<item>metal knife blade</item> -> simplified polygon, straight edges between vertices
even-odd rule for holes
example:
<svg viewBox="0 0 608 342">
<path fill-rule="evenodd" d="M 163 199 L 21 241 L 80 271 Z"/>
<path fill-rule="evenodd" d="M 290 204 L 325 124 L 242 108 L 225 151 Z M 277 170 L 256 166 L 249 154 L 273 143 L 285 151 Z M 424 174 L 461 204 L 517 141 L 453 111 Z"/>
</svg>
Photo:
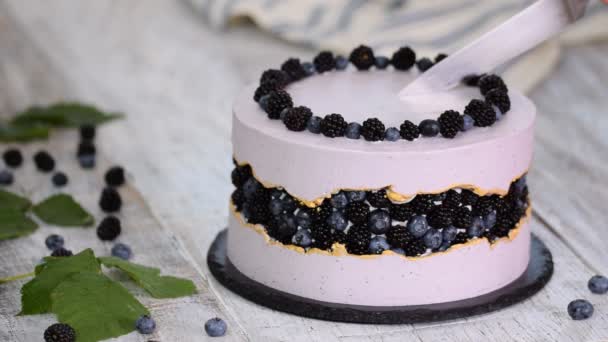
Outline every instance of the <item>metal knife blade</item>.
<svg viewBox="0 0 608 342">
<path fill-rule="evenodd" d="M 460 84 L 462 78 L 468 75 L 487 73 L 511 59 L 519 55 L 558 33 L 567 25 L 581 17 L 589 0 L 539 0 L 531 5 L 502 24 L 460 50 L 435 65 L 399 92 L 399 98 L 404 99 L 413 96 L 431 93 L 444 92 Z"/>
</svg>

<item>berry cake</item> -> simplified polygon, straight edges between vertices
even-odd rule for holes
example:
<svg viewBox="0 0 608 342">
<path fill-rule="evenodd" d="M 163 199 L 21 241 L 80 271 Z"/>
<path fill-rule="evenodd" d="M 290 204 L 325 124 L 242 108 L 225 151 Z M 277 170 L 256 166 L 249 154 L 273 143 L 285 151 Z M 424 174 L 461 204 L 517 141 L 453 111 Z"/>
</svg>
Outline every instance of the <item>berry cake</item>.
<svg viewBox="0 0 608 342">
<path fill-rule="evenodd" d="M 465 78 L 462 85 L 438 102 L 431 95 L 413 104 L 399 101 L 396 93 L 417 76 L 445 58 L 418 58 L 409 47 L 402 47 L 389 57 L 375 55 L 370 47 L 358 46 L 347 59 L 324 51 L 307 64 L 292 57 L 278 68 L 265 71 L 259 83 L 246 88 L 236 100 L 233 112 L 234 167 L 232 181 L 236 188 L 231 197 L 227 252 L 229 261 L 245 276 L 272 289 L 323 302 L 353 305 L 384 306 L 424 305 L 456 301 L 479 296 L 499 289 L 518 279 L 527 268 L 530 252 L 529 204 L 526 177 L 532 155 L 535 107 L 526 97 L 511 89 L 497 75 L 476 75 Z"/>
</svg>

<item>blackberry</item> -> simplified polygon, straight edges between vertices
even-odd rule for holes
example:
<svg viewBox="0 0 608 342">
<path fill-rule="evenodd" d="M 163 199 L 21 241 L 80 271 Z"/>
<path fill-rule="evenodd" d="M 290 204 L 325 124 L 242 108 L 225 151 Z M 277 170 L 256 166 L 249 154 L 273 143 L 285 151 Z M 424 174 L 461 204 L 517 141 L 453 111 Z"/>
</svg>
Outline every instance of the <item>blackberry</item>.
<svg viewBox="0 0 608 342">
<path fill-rule="evenodd" d="M 44 151 L 38 151 L 34 156 L 34 161 L 36 166 L 38 170 L 44 172 L 48 172 L 52 171 L 55 167 L 55 162 L 51 155 L 48 152 Z"/>
<path fill-rule="evenodd" d="M 477 202 L 480 197 L 480 196 L 476 194 L 472 191 L 467 189 L 463 189 L 460 194 L 461 200 L 462 205 L 473 205 Z"/>
<path fill-rule="evenodd" d="M 480 87 L 481 94 L 485 96 L 489 91 L 496 89 L 502 90 L 506 93 L 508 92 L 508 88 L 501 78 L 496 75 L 493 74 L 489 75 L 485 75 L 479 79 L 478 84 L 479 89 Z"/>
<path fill-rule="evenodd" d="M 72 342 L 76 341 L 76 333 L 74 329 L 70 326 L 66 324 L 60 323 L 55 323 L 47 328 L 44 332 L 44 338 L 45 342 Z"/>
<path fill-rule="evenodd" d="M 400 134 L 402 138 L 409 141 L 413 141 L 415 139 L 419 137 L 420 133 L 418 126 L 412 122 L 408 120 L 405 120 L 400 126 Z"/>
<path fill-rule="evenodd" d="M 500 89 L 493 89 L 486 94 L 485 99 L 490 105 L 494 105 L 500 110 L 503 115 L 510 110 L 511 106 L 511 102 L 508 94 Z"/>
<path fill-rule="evenodd" d="M 111 215 L 104 218 L 100 223 L 97 228 L 97 235 L 101 240 L 106 241 L 110 241 L 116 239 L 120 234 L 122 230 L 121 221 L 116 217 Z"/>
<path fill-rule="evenodd" d="M 311 234 L 313 241 L 312 247 L 315 247 L 321 249 L 326 250 L 330 249 L 334 242 L 336 242 L 334 239 L 334 235 L 330 226 L 326 224 L 320 224 L 314 225 L 311 229 Z"/>
<path fill-rule="evenodd" d="M 416 65 L 419 70 L 419 71 L 424 72 L 431 68 L 434 64 L 430 59 L 425 57 L 420 59 L 416 62 Z"/>
<path fill-rule="evenodd" d="M 442 201 L 442 205 L 453 209 L 458 208 L 461 202 L 461 194 L 456 191 L 452 189 L 451 189 L 445 193 L 445 197 Z"/>
<path fill-rule="evenodd" d="M 261 84 L 256 89 L 254 93 L 254 98 L 253 96 L 254 101 L 259 102 L 259 101 L 262 97 L 270 94 L 270 93 L 279 89 L 275 84 Z"/>
<path fill-rule="evenodd" d="M 248 165 L 244 165 L 242 166 L 238 166 L 234 168 L 231 174 L 231 178 L 233 185 L 237 187 L 241 187 L 252 175 L 251 167 Z"/>
<path fill-rule="evenodd" d="M 461 82 L 465 85 L 470 87 L 474 87 L 478 86 L 478 83 L 481 77 L 485 76 L 485 74 L 478 75 L 474 74 L 472 74 L 464 77 Z"/>
<path fill-rule="evenodd" d="M 469 103 L 465 108 L 464 113 L 471 116 L 474 120 L 475 126 L 482 127 L 486 127 L 491 125 L 495 123 L 496 119 L 496 114 L 491 106 L 487 103 L 481 100 L 473 99 Z"/>
<path fill-rule="evenodd" d="M 373 51 L 370 47 L 364 45 L 360 45 L 360 46 L 354 49 L 351 53 L 349 59 L 352 64 L 359 70 L 367 70 L 372 67 L 375 63 L 375 59 Z"/>
<path fill-rule="evenodd" d="M 371 241 L 371 232 L 365 226 L 361 225 L 354 225 L 350 227 L 350 228 L 346 236 L 346 248 L 349 254 L 353 254 L 360 255 L 367 254 L 368 252 L 369 245 Z"/>
<path fill-rule="evenodd" d="M 371 118 L 364 121 L 361 128 L 361 135 L 368 141 L 377 141 L 384 140 L 385 128 L 384 124 L 380 120 L 376 118 Z"/>
<path fill-rule="evenodd" d="M 9 149 L 3 153 L 3 159 L 6 165 L 10 167 L 15 168 L 21 166 L 23 161 L 23 157 L 20 151 L 16 149 Z"/>
<path fill-rule="evenodd" d="M 92 140 L 95 138 L 96 132 L 96 127 L 93 125 L 89 124 L 85 124 L 81 126 L 80 125 L 79 130 L 81 140 Z"/>
<path fill-rule="evenodd" d="M 52 257 L 68 257 L 73 255 L 72 251 L 69 250 L 64 248 L 65 247 L 60 247 L 58 248 L 53 250 L 53 251 L 51 254 Z"/>
<path fill-rule="evenodd" d="M 454 138 L 463 127 L 463 119 L 458 111 L 449 110 L 442 113 L 437 120 L 439 124 L 439 131 L 442 136 L 448 138 Z"/>
<path fill-rule="evenodd" d="M 416 55 L 414 51 L 409 47 L 406 46 L 399 49 L 392 55 L 391 62 L 396 70 L 407 70 L 411 68 L 416 62 Z"/>
<path fill-rule="evenodd" d="M 468 234 L 463 232 L 459 232 L 454 239 L 451 245 L 462 244 L 466 243 L 469 239 Z"/>
<path fill-rule="evenodd" d="M 427 216 L 427 220 L 430 226 L 438 229 L 447 227 L 451 225 L 452 221 L 452 217 L 453 211 L 449 208 L 445 206 L 436 206 L 431 210 Z"/>
<path fill-rule="evenodd" d="M 105 181 L 108 186 L 113 186 L 115 187 L 123 185 L 125 182 L 125 177 L 124 170 L 122 167 L 118 166 L 114 166 L 109 169 L 108 170 L 105 174 Z"/>
<path fill-rule="evenodd" d="M 273 86 L 277 89 L 281 89 L 285 87 L 289 82 L 289 76 L 284 71 L 275 69 L 268 69 L 262 73 L 260 81 L 260 85 L 269 85 Z"/>
<path fill-rule="evenodd" d="M 268 222 L 271 218 L 271 214 L 268 203 L 269 203 L 269 196 L 267 196 L 263 190 L 259 194 L 254 197 L 249 203 L 248 210 L 249 214 L 248 221 L 249 223 L 258 224 L 263 224 Z"/>
<path fill-rule="evenodd" d="M 323 73 L 327 71 L 330 71 L 336 67 L 336 62 L 334 57 L 332 53 L 328 51 L 322 51 L 313 59 L 313 63 L 318 73 Z"/>
<path fill-rule="evenodd" d="M 62 172 L 56 172 L 52 177 L 52 182 L 56 187 L 60 187 L 65 186 L 68 182 L 68 178 L 66 174 Z"/>
<path fill-rule="evenodd" d="M 495 209 L 495 203 L 494 199 L 490 196 L 484 196 L 479 198 L 477 202 L 473 205 L 473 213 L 477 216 L 483 216 L 487 215 Z"/>
<path fill-rule="evenodd" d="M 392 204 L 387 196 L 386 191 L 385 189 L 381 189 L 376 191 L 372 192 L 371 191 L 367 193 L 367 200 L 370 204 L 372 206 L 376 208 L 387 208 Z"/>
<path fill-rule="evenodd" d="M 290 58 L 282 64 L 281 69 L 283 71 L 293 80 L 299 80 L 306 77 L 306 72 L 302 66 L 299 59 L 295 58 Z"/>
<path fill-rule="evenodd" d="M 288 110 L 283 120 L 284 123 L 287 128 L 292 131 L 303 131 L 306 129 L 308 121 L 312 116 L 312 111 L 308 108 L 304 106 L 298 106 L 300 107 L 295 107 Z"/>
<path fill-rule="evenodd" d="M 413 216 L 414 212 L 414 211 L 409 203 L 395 204 L 391 203 L 389 211 L 392 219 L 398 221 L 408 221 L 411 216 Z"/>
<path fill-rule="evenodd" d="M 435 58 L 435 63 L 439 63 L 440 62 L 444 59 L 448 57 L 448 55 L 444 53 L 439 53 Z"/>
<path fill-rule="evenodd" d="M 99 204 L 101 208 L 104 212 L 114 212 L 119 211 L 122 205 L 122 200 L 120 195 L 117 190 L 111 187 L 105 187 L 100 197 Z"/>
<path fill-rule="evenodd" d="M 432 208 L 434 207 L 433 196 L 428 194 L 422 194 L 418 195 L 410 202 L 415 213 L 420 215 L 429 213 Z"/>
<path fill-rule="evenodd" d="M 277 90 L 269 94 L 269 96 L 266 111 L 270 119 L 279 119 L 281 112 L 285 109 L 293 107 L 293 102 L 290 95 L 286 92 L 282 90 Z"/>
<path fill-rule="evenodd" d="M 324 136 L 332 138 L 336 137 L 340 137 L 344 135 L 347 125 L 347 124 L 343 117 L 339 114 L 329 114 L 324 117 L 321 121 L 320 129 L 321 127 L 321 132 Z"/>
<path fill-rule="evenodd" d="M 345 213 L 348 220 L 355 224 L 363 224 L 367 222 L 369 213 L 370 211 L 370 207 L 367 203 L 363 202 L 354 202 L 347 205 Z"/>
<path fill-rule="evenodd" d="M 88 140 L 84 140 L 79 143 L 77 151 L 77 158 L 78 156 L 89 155 L 95 155 L 96 153 L 96 148 L 93 142 Z"/>
<path fill-rule="evenodd" d="M 324 201 L 321 205 L 316 207 L 311 210 L 311 214 L 313 221 L 317 222 L 321 222 L 325 223 L 326 219 L 330 216 L 334 209 L 333 208 L 329 202 L 330 201 Z"/>
<path fill-rule="evenodd" d="M 231 199 L 236 209 L 236 211 L 241 211 L 245 202 L 245 197 L 242 189 L 236 189 L 231 195 Z"/>
<path fill-rule="evenodd" d="M 391 246 L 399 248 L 403 248 L 413 240 L 416 239 L 408 230 L 405 226 L 401 225 L 394 225 L 386 234 L 387 240 Z"/>
<path fill-rule="evenodd" d="M 413 257 L 422 255 L 426 252 L 427 248 L 423 240 L 421 239 L 416 239 L 412 240 L 403 246 L 404 252 L 405 250 L 405 255 L 408 256 Z"/>
<path fill-rule="evenodd" d="M 471 226 L 473 217 L 471 211 L 466 207 L 460 207 L 455 210 L 453 214 L 453 219 L 452 221 L 455 227 L 462 228 L 467 228 Z"/>
</svg>

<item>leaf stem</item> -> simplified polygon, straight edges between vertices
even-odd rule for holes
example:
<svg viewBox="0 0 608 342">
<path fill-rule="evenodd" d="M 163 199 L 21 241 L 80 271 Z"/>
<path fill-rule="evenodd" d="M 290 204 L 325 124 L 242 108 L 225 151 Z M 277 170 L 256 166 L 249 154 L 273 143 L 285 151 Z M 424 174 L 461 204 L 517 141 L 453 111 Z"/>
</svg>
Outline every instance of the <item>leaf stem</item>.
<svg viewBox="0 0 608 342">
<path fill-rule="evenodd" d="M 18 280 L 34 276 L 35 274 L 35 272 L 32 272 L 24 274 L 8 277 L 6 278 L 0 278 L 0 284 L 7 283 L 9 282 Z"/>
</svg>

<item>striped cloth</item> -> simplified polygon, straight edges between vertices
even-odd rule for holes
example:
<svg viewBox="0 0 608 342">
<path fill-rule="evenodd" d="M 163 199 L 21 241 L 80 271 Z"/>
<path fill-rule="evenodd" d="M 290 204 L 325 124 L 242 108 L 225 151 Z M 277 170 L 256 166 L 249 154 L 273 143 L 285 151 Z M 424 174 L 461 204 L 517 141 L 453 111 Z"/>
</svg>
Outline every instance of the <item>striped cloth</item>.
<svg viewBox="0 0 608 342">
<path fill-rule="evenodd" d="M 250 19 L 261 28 L 287 40 L 309 45 L 318 49 L 328 49 L 340 53 L 346 53 L 359 44 L 366 43 L 381 53 L 388 53 L 403 45 L 409 45 L 422 55 L 432 57 L 439 52 L 452 52 L 504 21 L 532 2 L 528 0 L 503 0 L 497 1 L 459 0 L 263 0 L 187 0 L 199 11 L 209 24 L 218 29 L 237 24 L 244 18 Z M 608 37 L 608 7 L 598 0 L 592 0 L 585 17 L 570 28 L 558 38 L 545 43 L 508 66 L 503 73 L 507 81 L 525 91 L 529 90 L 551 71 L 558 61 L 560 46 Z"/>
</svg>

